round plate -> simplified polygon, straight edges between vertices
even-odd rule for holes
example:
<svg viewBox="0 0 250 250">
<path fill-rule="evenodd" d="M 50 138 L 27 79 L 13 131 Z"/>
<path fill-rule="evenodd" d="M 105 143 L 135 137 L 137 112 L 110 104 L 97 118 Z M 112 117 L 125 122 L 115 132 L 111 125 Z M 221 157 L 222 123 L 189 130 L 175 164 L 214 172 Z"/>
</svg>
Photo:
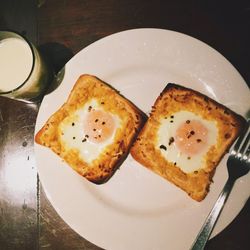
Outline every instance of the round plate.
<svg viewBox="0 0 250 250">
<path fill-rule="evenodd" d="M 48 149 L 39 145 L 35 144 L 35 152 L 40 179 L 50 201 L 63 220 L 79 234 L 88 240 L 101 247 L 111 250 L 166 249 L 171 246 L 172 250 L 188 249 L 191 245 L 222 188 L 227 178 L 226 161 L 226 155 L 218 166 L 209 194 L 203 202 L 197 202 L 188 197 L 186 193 L 134 161 L 130 155 L 111 179 L 103 185 L 92 184 L 76 173 L 57 156 Z M 250 105 L 249 89 L 240 75 L 232 65 L 220 54 L 212 48 L 200 41 L 186 35 L 171 31 L 156 29 L 136 29 L 122 32 L 106 37 L 92 44 L 81 51 L 68 62 L 65 67 L 65 73 L 62 83 L 56 90 L 45 97 L 39 111 L 36 127 L 36 133 L 51 115 L 64 103 L 78 77 L 85 73 L 95 75 L 110 84 L 141 109 L 148 114 L 155 100 L 168 82 L 176 83 L 199 91 L 220 102 L 240 114 L 245 115 Z M 228 225 L 240 211 L 250 194 L 250 175 L 246 175 L 237 181 L 213 233 L 213 237 Z"/>
</svg>

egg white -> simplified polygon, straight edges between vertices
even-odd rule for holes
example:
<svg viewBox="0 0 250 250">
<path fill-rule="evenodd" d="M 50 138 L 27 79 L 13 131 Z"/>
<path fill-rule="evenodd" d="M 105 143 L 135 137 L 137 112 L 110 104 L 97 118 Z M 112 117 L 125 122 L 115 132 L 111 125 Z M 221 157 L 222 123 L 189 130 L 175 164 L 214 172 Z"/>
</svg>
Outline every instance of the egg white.
<svg viewBox="0 0 250 250">
<path fill-rule="evenodd" d="M 157 135 L 157 143 L 156 147 L 159 148 L 163 144 L 167 149 L 160 149 L 162 154 L 166 160 L 175 164 L 184 172 L 187 173 L 192 172 L 201 168 L 204 166 L 205 156 L 211 146 L 216 144 L 218 133 L 218 129 L 215 121 L 210 121 L 206 120 L 199 116 L 191 112 L 187 111 L 180 111 L 173 114 L 173 119 L 170 117 L 166 117 L 160 120 L 160 126 Z M 175 137 L 177 130 L 179 126 L 188 120 L 197 120 L 201 122 L 208 130 L 208 140 L 206 145 L 201 152 L 197 154 L 190 157 L 180 151 L 174 141 L 169 147 L 169 140 L 171 137 Z M 172 120 L 174 122 L 169 122 Z"/>
<path fill-rule="evenodd" d="M 85 136 L 86 134 L 84 131 L 84 121 L 86 118 L 89 111 L 89 106 L 93 109 L 103 110 L 100 104 L 94 99 L 89 102 L 85 104 L 82 108 L 77 110 L 69 116 L 64 119 L 59 126 L 59 134 L 62 145 L 63 144 L 66 151 L 73 149 L 78 151 L 80 158 L 86 162 L 89 163 L 98 158 L 108 145 L 112 144 L 114 141 L 115 134 L 117 130 L 121 125 L 121 119 L 116 115 L 110 113 L 113 118 L 115 122 L 115 128 L 111 137 L 110 137 L 105 141 L 97 143 L 89 141 Z"/>
</svg>

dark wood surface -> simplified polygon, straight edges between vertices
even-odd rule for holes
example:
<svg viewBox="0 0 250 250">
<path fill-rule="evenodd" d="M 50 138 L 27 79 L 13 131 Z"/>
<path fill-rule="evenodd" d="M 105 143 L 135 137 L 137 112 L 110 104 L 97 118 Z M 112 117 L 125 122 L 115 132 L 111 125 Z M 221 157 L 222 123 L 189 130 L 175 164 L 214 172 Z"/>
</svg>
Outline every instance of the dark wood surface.
<svg viewBox="0 0 250 250">
<path fill-rule="evenodd" d="M 182 1 L 178 0 L 168 1 L 97 0 L 41 0 L 37 2 L 33 0 L 19 1 L 13 0 L 9 1 L 0 1 L 0 29 L 12 29 L 26 35 L 30 40 L 36 44 L 47 57 L 56 72 L 76 53 L 93 42 L 108 35 L 124 30 L 145 27 L 170 29 L 190 35 L 205 42 L 220 52 L 236 67 L 248 84 L 250 83 L 250 5 L 249 1 Z M 47 199 L 36 172 L 36 167 L 33 152 L 33 133 L 38 106 L 22 104 L 0 97 L 0 249 L 58 249 L 62 250 L 71 249 L 100 249 L 93 244 L 84 239 L 69 228 L 57 214 Z M 250 202 L 248 201 L 240 213 L 230 225 L 218 235 L 208 242 L 206 249 L 217 250 L 215 249 L 242 250 L 249 249 L 250 215 Z M 21 171 L 19 175 L 11 182 L 6 172 Z"/>
</svg>

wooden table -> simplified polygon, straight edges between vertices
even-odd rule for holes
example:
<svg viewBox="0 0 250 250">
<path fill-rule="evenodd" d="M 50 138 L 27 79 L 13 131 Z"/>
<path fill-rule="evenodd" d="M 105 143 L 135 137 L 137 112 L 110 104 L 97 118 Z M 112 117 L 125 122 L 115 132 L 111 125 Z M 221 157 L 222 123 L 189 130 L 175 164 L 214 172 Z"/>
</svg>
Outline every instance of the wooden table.
<svg viewBox="0 0 250 250">
<path fill-rule="evenodd" d="M 41 50 L 48 58 L 56 72 L 76 53 L 93 42 L 106 36 L 123 30 L 146 27 L 169 29 L 188 34 L 205 42 L 213 47 L 225 56 L 239 71 L 246 81 L 250 84 L 250 4 L 246 3 L 226 1 L 182 1 L 178 0 L 166 1 L 156 0 L 152 1 L 112 0 L 41 0 L 37 2 L 33 0 L 22 1 L 20 0 L 0 1 L 0 29 L 11 29 L 22 33 L 39 46 Z M 0 97 L 0 249 L 53 249 L 67 250 L 72 249 L 100 249 L 75 233 L 57 214 L 47 199 L 40 182 L 37 173 L 33 149 L 33 137 L 35 121 L 39 106 L 23 104 Z M 248 201 L 238 217 L 222 232 L 208 242 L 206 249 L 217 250 L 215 249 L 240 250 L 249 249 L 250 213 L 250 202 Z"/>
</svg>

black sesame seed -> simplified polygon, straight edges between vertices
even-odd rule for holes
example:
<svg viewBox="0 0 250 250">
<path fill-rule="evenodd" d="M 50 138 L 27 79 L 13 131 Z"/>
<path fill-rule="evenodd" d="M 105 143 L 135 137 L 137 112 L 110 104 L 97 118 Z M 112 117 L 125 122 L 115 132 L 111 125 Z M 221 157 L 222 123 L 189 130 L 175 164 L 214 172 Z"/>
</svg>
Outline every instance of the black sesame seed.
<svg viewBox="0 0 250 250">
<path fill-rule="evenodd" d="M 93 130 L 94 131 L 96 131 L 95 127 Z"/>
<path fill-rule="evenodd" d="M 98 122 L 98 119 L 95 119 L 95 122 Z"/>
<path fill-rule="evenodd" d="M 73 122 L 72 125 L 73 126 L 76 124 Z"/>
<path fill-rule="evenodd" d="M 82 141 L 82 142 L 86 142 L 86 138 L 85 137 Z"/>
<path fill-rule="evenodd" d="M 200 143 L 202 140 L 201 139 L 197 139 L 197 143 Z"/>
<path fill-rule="evenodd" d="M 196 134 L 194 133 L 196 132 L 192 130 L 190 133 L 192 135 Z"/>
<path fill-rule="evenodd" d="M 167 147 L 164 145 L 160 145 L 160 149 L 167 150 Z"/>
<path fill-rule="evenodd" d="M 101 102 L 101 104 L 104 104 L 104 102 Z"/>
<path fill-rule="evenodd" d="M 170 137 L 168 145 L 170 146 L 174 141 L 174 137 Z"/>
<path fill-rule="evenodd" d="M 173 120 L 170 120 L 170 123 L 173 123 Z"/>
<path fill-rule="evenodd" d="M 186 123 L 189 124 L 190 122 L 190 120 L 186 120 Z"/>
<path fill-rule="evenodd" d="M 76 139 L 76 137 L 73 137 L 73 139 Z"/>
<path fill-rule="evenodd" d="M 86 138 L 89 138 L 89 135 L 85 135 Z"/>
<path fill-rule="evenodd" d="M 189 160 L 192 158 L 189 156 L 186 158 Z"/>
<path fill-rule="evenodd" d="M 175 165 L 178 163 L 174 162 L 174 166 Z"/>
<path fill-rule="evenodd" d="M 169 117 L 173 119 L 175 117 L 172 115 Z"/>
<path fill-rule="evenodd" d="M 105 122 L 102 122 L 102 125 L 105 125 Z"/>
</svg>

